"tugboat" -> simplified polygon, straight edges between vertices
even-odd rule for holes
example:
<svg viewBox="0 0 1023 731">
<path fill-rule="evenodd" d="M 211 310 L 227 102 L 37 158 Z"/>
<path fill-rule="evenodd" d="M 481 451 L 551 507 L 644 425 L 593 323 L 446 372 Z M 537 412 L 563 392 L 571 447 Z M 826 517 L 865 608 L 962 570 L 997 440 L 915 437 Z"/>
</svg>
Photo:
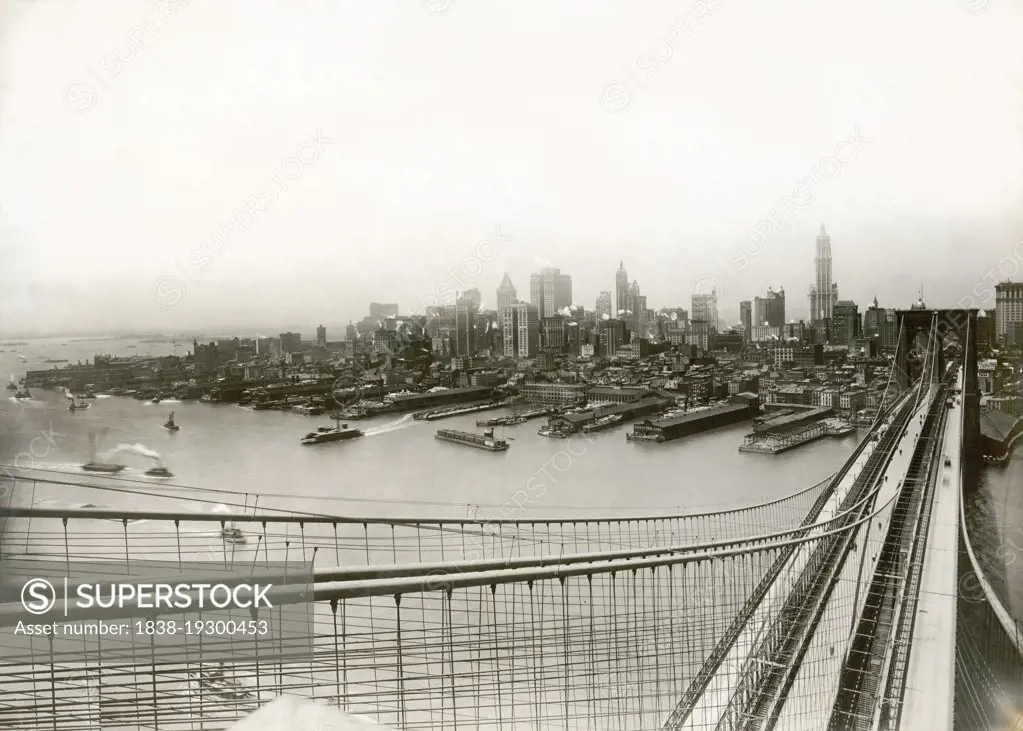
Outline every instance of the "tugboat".
<svg viewBox="0 0 1023 731">
<path fill-rule="evenodd" d="M 86 471 L 112 474 L 117 473 L 125 469 L 125 465 L 108 463 L 100 463 L 91 461 L 82 465 L 81 468 Z"/>
<path fill-rule="evenodd" d="M 174 423 L 174 412 L 172 411 L 169 415 L 168 421 L 162 426 L 169 431 L 174 432 L 179 431 L 180 427 Z"/>
<path fill-rule="evenodd" d="M 311 432 L 305 435 L 301 440 L 301 444 L 308 445 L 333 442 L 355 438 L 363 436 L 363 432 L 357 429 L 348 427 L 348 424 L 342 424 L 339 419 L 335 419 L 336 427 L 319 427 L 316 432 Z"/>
<path fill-rule="evenodd" d="M 18 390 L 18 387 L 16 383 L 13 375 L 11 375 L 9 382 L 5 387 L 8 390 Z"/>
<path fill-rule="evenodd" d="M 84 410 L 90 408 L 91 404 L 85 400 L 80 396 L 77 404 L 73 399 L 68 408 L 69 411 L 74 412 L 80 410 Z"/>
<path fill-rule="evenodd" d="M 31 399 L 31 395 L 23 381 L 19 386 L 16 387 L 16 391 L 13 398 L 21 400 L 27 399 Z"/>
<path fill-rule="evenodd" d="M 161 402 L 161 398 L 158 394 L 157 396 L 151 399 L 150 403 L 154 404 L 158 404 Z"/>
<path fill-rule="evenodd" d="M 145 476 L 168 478 L 174 476 L 162 463 L 144 472 Z"/>
<path fill-rule="evenodd" d="M 120 472 L 125 469 L 125 465 L 121 464 L 98 462 L 96 460 L 97 441 L 95 433 L 90 432 L 89 436 L 90 450 L 90 460 L 80 467 L 85 471 L 111 474 Z M 100 441 L 106 433 L 107 429 L 104 429 L 100 437 Z"/>
</svg>

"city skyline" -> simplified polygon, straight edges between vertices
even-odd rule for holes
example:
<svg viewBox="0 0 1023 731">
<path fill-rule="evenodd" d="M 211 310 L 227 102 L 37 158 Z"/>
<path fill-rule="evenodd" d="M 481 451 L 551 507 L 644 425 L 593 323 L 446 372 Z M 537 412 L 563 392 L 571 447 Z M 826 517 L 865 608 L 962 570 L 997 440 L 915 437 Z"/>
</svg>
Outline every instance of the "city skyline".
<svg viewBox="0 0 1023 731">
<path fill-rule="evenodd" d="M 443 15 L 374 6 L 337 14 L 274 2 L 259 12 L 229 2 L 222 12 L 188 3 L 133 47 L 127 32 L 139 23 L 137 4 L 113 0 L 102 17 L 75 0 L 55 15 L 36 3 L 4 2 L 4 116 L 0 128 L 0 332 L 12 335 L 64 331 L 213 329 L 279 323 L 343 322 L 362 313 L 368 300 L 387 298 L 409 312 L 436 292 L 453 270 L 466 269 L 465 288 L 480 289 L 488 306 L 505 271 L 523 294 L 530 274 L 550 265 L 572 274 L 574 301 L 592 307 L 600 291 L 614 291 L 615 262 L 622 260 L 652 307 L 686 306 L 695 284 L 717 281 L 723 321 L 738 320 L 738 303 L 779 285 L 801 295 L 813 280 L 813 239 L 822 220 L 834 238 L 834 268 L 845 299 L 897 303 L 908 282 L 924 281 L 931 298 L 953 304 L 1013 250 L 1023 228 L 1023 184 L 1013 172 L 1023 166 L 1015 43 L 1021 24 L 1010 8 L 995 5 L 979 16 L 914 0 L 894 9 L 875 0 L 850 9 L 831 2 L 808 10 L 791 2 L 716 7 L 694 35 L 673 36 L 678 7 L 653 1 L 639 10 L 596 1 L 533 9 L 527 24 L 506 9 L 454 7 Z M 807 302 L 791 294 L 790 317 L 806 317 Z M 859 34 L 875 39 L 869 58 L 854 41 Z M 563 11 L 588 19 L 567 31 Z M 927 39 L 908 48 L 904 39 L 923 28 Z M 971 258 L 955 268 L 946 263 L 966 250 Z M 234 17 L 231 33 L 223 33 L 224 12 Z M 834 12 L 847 32 L 836 37 Z M 781 109 L 767 118 L 750 109 Z"/>
</svg>

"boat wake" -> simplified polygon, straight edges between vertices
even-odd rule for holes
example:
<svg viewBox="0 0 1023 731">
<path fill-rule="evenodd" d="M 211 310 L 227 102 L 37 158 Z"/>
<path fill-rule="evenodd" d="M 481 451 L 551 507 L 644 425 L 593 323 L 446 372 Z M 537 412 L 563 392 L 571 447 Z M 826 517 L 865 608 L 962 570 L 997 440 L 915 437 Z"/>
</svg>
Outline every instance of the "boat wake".
<svg viewBox="0 0 1023 731">
<path fill-rule="evenodd" d="M 412 413 L 400 418 L 373 428 L 367 429 L 364 433 L 365 437 L 380 435 L 392 432 L 413 426 L 419 423 L 414 420 Z"/>
</svg>

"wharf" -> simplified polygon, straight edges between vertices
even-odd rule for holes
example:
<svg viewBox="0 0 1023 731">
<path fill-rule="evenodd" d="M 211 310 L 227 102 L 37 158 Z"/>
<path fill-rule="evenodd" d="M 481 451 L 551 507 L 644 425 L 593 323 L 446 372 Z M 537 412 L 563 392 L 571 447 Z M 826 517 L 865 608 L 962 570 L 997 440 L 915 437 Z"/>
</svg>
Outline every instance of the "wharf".
<svg viewBox="0 0 1023 731">
<path fill-rule="evenodd" d="M 551 413 L 551 409 L 547 407 L 543 407 L 521 412 L 511 415 L 482 420 L 477 420 L 476 425 L 485 427 L 506 425 L 512 418 L 517 417 L 528 421 L 532 419 L 548 415 Z"/>
<path fill-rule="evenodd" d="M 778 454 L 829 436 L 843 436 L 855 430 L 851 425 L 839 425 L 835 423 L 821 421 L 804 425 L 799 429 L 781 434 L 761 431 L 756 431 L 746 436 L 744 443 L 738 447 L 740 452 L 765 454 Z"/>
<path fill-rule="evenodd" d="M 626 435 L 627 441 L 645 441 L 659 443 L 702 432 L 741 421 L 753 419 L 759 412 L 759 399 L 757 395 L 746 393 L 732 397 L 727 405 L 709 408 L 705 410 L 689 413 L 678 417 L 653 421 L 647 420 L 635 425 L 633 432 Z"/>
<path fill-rule="evenodd" d="M 506 402 L 502 401 L 481 404 L 465 405 L 455 405 L 413 413 L 413 420 L 423 420 L 428 421 L 471 413 L 500 408 L 507 406 Z"/>
</svg>

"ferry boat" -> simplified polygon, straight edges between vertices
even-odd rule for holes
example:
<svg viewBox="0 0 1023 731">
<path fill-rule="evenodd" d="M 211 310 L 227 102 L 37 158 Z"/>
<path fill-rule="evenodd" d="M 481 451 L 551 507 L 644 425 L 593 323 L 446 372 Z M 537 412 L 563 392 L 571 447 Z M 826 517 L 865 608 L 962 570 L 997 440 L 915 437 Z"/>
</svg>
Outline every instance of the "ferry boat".
<svg viewBox="0 0 1023 731">
<path fill-rule="evenodd" d="M 609 415 L 598 419 L 594 423 L 586 425 L 581 429 L 585 433 L 597 432 L 614 427 L 622 422 L 622 415 Z"/>
<path fill-rule="evenodd" d="M 144 474 L 151 477 L 163 477 L 168 478 L 174 476 L 166 467 L 161 464 L 148 470 L 146 470 Z"/>
<path fill-rule="evenodd" d="M 454 430 L 442 429 L 437 431 L 436 438 L 446 441 L 495 452 L 507 450 L 510 445 L 506 440 L 495 438 L 493 428 L 486 428 L 482 435 Z"/>
<path fill-rule="evenodd" d="M 178 431 L 181 428 L 174 422 L 174 416 L 175 412 L 171 411 L 169 415 L 168 421 L 162 426 L 169 431 L 174 432 Z"/>
<path fill-rule="evenodd" d="M 336 421 L 337 427 L 320 427 L 317 431 L 308 433 L 301 440 L 301 444 L 306 445 L 335 442 L 359 437 L 363 436 L 363 431 L 349 427 L 346 423 L 342 424 L 338 418 Z"/>
</svg>

